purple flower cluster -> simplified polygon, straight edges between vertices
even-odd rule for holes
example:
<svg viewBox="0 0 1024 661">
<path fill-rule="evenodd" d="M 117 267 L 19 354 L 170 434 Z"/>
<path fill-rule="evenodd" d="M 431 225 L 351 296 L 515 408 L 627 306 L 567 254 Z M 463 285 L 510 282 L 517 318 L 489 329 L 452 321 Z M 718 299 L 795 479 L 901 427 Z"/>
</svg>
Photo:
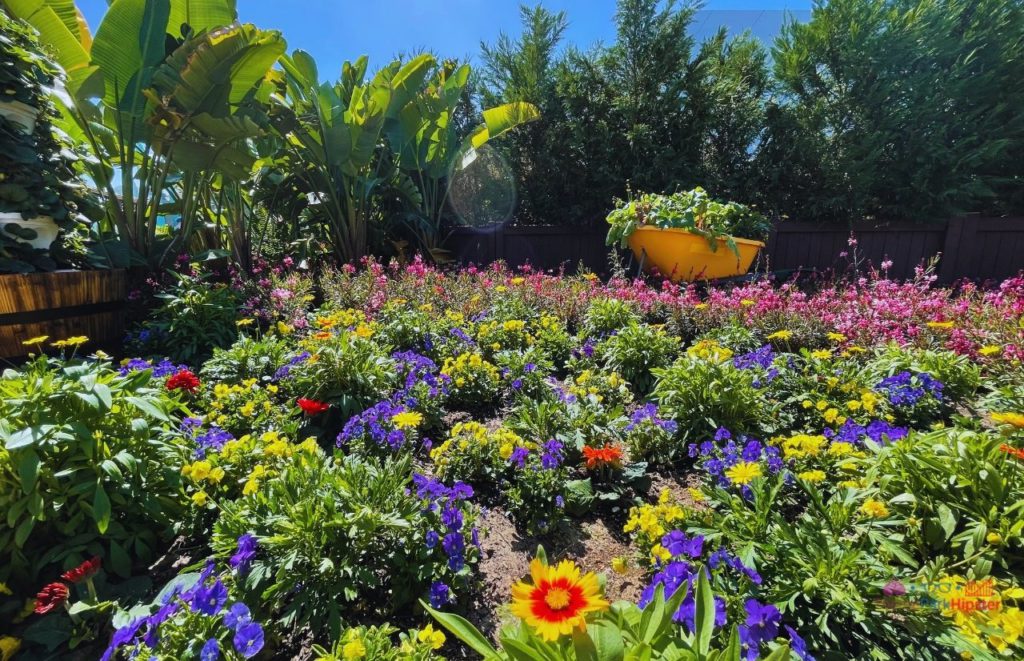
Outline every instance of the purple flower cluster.
<svg viewBox="0 0 1024 661">
<path fill-rule="evenodd" d="M 679 589 L 686 589 L 686 595 L 679 608 L 673 616 L 673 621 L 684 624 L 692 633 L 696 628 L 695 624 L 696 606 L 693 585 L 698 576 L 697 572 L 702 571 L 685 561 L 673 561 L 668 563 L 652 577 L 651 583 L 645 587 L 638 602 L 640 607 L 644 609 L 653 599 L 658 585 L 664 586 L 664 594 L 667 599 Z M 714 600 L 715 604 L 715 626 L 721 627 L 727 623 L 726 604 L 723 598 L 716 596 Z"/>
<path fill-rule="evenodd" d="M 134 358 L 129 360 L 119 368 L 119 376 L 126 376 L 131 373 L 147 370 L 151 370 L 153 378 L 165 378 L 189 367 L 186 365 L 177 365 L 168 359 L 164 359 L 155 364 L 150 361 L 139 358 Z"/>
<path fill-rule="evenodd" d="M 691 558 L 697 558 L 701 557 L 703 550 L 704 538 L 701 534 L 691 538 L 684 532 L 680 530 L 673 530 L 662 537 L 661 544 L 674 557 L 683 556 L 687 556 Z"/>
<path fill-rule="evenodd" d="M 413 351 L 394 352 L 391 357 L 397 362 L 396 366 L 404 387 L 399 393 L 407 394 L 420 383 L 425 383 L 429 386 L 428 395 L 434 397 L 447 393 L 448 385 L 448 377 L 437 374 L 438 370 L 437 364 L 429 358 Z"/>
<path fill-rule="evenodd" d="M 678 424 L 673 420 L 659 419 L 657 406 L 653 403 L 646 403 L 645 405 L 636 409 L 632 414 L 629 422 L 625 428 L 626 433 L 641 427 L 646 422 L 658 427 L 671 434 L 676 432 L 678 428 Z"/>
<path fill-rule="evenodd" d="M 727 567 L 744 576 L 756 585 L 761 585 L 763 580 L 759 573 L 754 568 L 749 566 L 744 563 L 736 556 L 731 555 L 724 547 L 720 547 L 708 556 L 708 565 L 713 571 L 719 567 Z"/>
<path fill-rule="evenodd" d="M 116 630 L 108 646 L 101 657 L 101 661 L 109 661 L 122 646 L 136 647 L 142 645 L 154 651 L 160 640 L 160 626 L 185 609 L 210 617 L 222 617 L 222 623 L 233 636 L 232 643 L 238 654 L 247 659 L 259 653 L 264 645 L 264 632 L 262 626 L 253 620 L 247 606 L 240 601 L 228 606 L 228 590 L 221 578 L 214 575 L 215 565 L 210 560 L 200 574 L 197 581 L 189 588 L 177 584 L 161 601 L 158 610 L 152 615 L 133 619 L 129 624 Z M 214 637 L 206 641 L 200 653 L 202 659 L 219 659 L 220 650 L 218 638 Z"/>
<path fill-rule="evenodd" d="M 475 348 L 476 342 L 461 328 L 458 327 L 451 329 L 450 334 L 465 344 Z"/>
<path fill-rule="evenodd" d="M 449 569 L 454 572 L 460 571 L 465 565 L 465 556 L 466 546 L 464 529 L 465 523 L 463 512 L 459 503 L 473 497 L 473 489 L 466 483 L 456 481 L 450 488 L 438 480 L 418 473 L 413 473 L 413 483 L 417 498 L 425 502 L 425 512 L 440 512 L 441 531 L 429 530 L 425 535 L 425 546 L 429 549 L 435 549 L 439 541 L 441 548 L 446 555 Z M 471 531 L 473 543 L 478 543 L 478 534 L 475 528 Z"/>
<path fill-rule="evenodd" d="M 228 441 L 234 440 L 234 436 L 229 432 L 215 425 L 204 431 L 202 429 L 202 419 L 194 417 L 187 417 L 181 421 L 180 429 L 183 435 L 195 443 L 194 458 L 203 459 L 209 451 L 220 451 Z"/>
<path fill-rule="evenodd" d="M 882 420 L 875 420 L 865 425 L 861 425 L 850 419 L 845 422 L 836 432 L 826 427 L 822 434 L 834 442 L 843 442 L 857 445 L 868 439 L 878 444 L 882 444 L 902 439 L 908 435 L 908 430 L 903 427 L 896 426 Z"/>
<path fill-rule="evenodd" d="M 229 565 L 241 573 L 247 571 L 256 555 L 258 544 L 256 537 L 249 533 L 245 533 L 238 538 L 236 552 L 229 558 Z"/>
<path fill-rule="evenodd" d="M 768 383 L 775 379 L 779 374 L 779 370 L 773 366 L 776 355 L 772 350 L 770 345 L 765 345 L 756 350 L 733 357 L 733 363 L 734 367 L 745 370 L 757 368 L 764 371 L 763 376 L 756 376 L 752 384 L 756 388 L 761 388 Z"/>
<path fill-rule="evenodd" d="M 758 656 L 760 644 L 773 640 L 776 636 L 781 622 L 781 612 L 772 604 L 763 604 L 754 599 L 748 599 L 744 606 L 746 617 L 744 624 L 739 626 L 740 641 L 748 661 L 754 661 Z"/>
<path fill-rule="evenodd" d="M 285 365 L 281 367 L 275 372 L 274 379 L 275 381 L 279 381 L 288 378 L 292 369 L 296 366 L 308 360 L 312 355 L 308 352 L 304 351 L 291 358 Z"/>
<path fill-rule="evenodd" d="M 689 457 L 701 457 L 701 466 L 724 487 L 730 486 L 731 482 L 725 474 L 727 470 L 741 461 L 752 462 L 765 461 L 769 473 L 776 474 L 785 466 L 778 447 L 764 444 L 753 438 L 739 437 L 740 444 L 733 440 L 730 432 L 722 427 L 716 432 L 715 441 L 706 441 L 699 444 L 689 444 L 688 449 Z M 721 447 L 716 442 L 726 441 Z M 744 486 L 744 494 L 749 487 Z"/>
<path fill-rule="evenodd" d="M 405 430 L 395 428 L 392 419 L 395 415 L 408 411 L 404 405 L 394 403 L 389 400 L 384 400 L 349 420 L 344 426 L 342 431 L 337 437 L 336 444 L 339 448 L 359 437 L 368 436 L 370 440 L 380 447 L 387 447 L 396 451 L 404 447 L 408 439 Z"/>
<path fill-rule="evenodd" d="M 541 464 L 544 469 L 549 470 L 557 469 L 562 463 L 564 459 L 564 444 L 552 438 L 543 445 L 543 452 L 541 456 Z"/>
<path fill-rule="evenodd" d="M 875 386 L 876 390 L 885 395 L 893 406 L 902 407 L 912 407 L 927 395 L 931 395 L 935 400 L 942 402 L 943 398 L 943 384 L 929 374 L 923 373 L 912 374 L 908 371 L 904 371 L 884 379 Z"/>
</svg>

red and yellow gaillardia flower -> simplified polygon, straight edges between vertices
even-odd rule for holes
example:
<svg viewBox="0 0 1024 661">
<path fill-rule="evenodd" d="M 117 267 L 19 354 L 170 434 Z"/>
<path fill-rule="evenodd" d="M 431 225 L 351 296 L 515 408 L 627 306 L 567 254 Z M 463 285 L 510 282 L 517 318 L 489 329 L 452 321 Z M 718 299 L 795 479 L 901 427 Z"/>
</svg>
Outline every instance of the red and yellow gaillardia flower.
<svg viewBox="0 0 1024 661">
<path fill-rule="evenodd" d="M 522 580 L 512 586 L 512 613 L 521 619 L 545 641 L 555 641 L 561 636 L 571 634 L 574 629 L 585 630 L 585 617 L 587 613 L 603 611 L 609 609 L 609 603 L 603 599 L 597 577 L 594 573 L 581 574 L 580 567 L 567 559 L 554 566 L 549 566 L 535 558 L 531 563 L 532 585 Z"/>
</svg>

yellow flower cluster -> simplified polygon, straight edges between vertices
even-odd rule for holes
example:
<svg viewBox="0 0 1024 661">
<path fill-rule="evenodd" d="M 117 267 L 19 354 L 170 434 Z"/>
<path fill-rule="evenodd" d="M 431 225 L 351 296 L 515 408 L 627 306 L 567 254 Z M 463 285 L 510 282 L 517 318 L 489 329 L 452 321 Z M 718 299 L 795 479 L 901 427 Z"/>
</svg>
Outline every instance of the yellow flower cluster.
<svg viewBox="0 0 1024 661">
<path fill-rule="evenodd" d="M 192 502 L 201 508 L 208 503 L 210 494 L 217 492 L 228 495 L 236 488 L 241 476 L 246 476 L 241 495 L 250 495 L 257 492 L 262 481 L 297 456 L 308 458 L 321 455 L 321 451 L 313 436 L 298 444 L 293 444 L 278 432 L 272 430 L 255 437 L 249 434 L 226 442 L 218 452 L 211 452 L 204 458 L 185 465 L 181 470 L 182 475 L 188 478 L 195 489 L 191 496 Z M 225 479 L 230 472 L 232 479 Z"/>
<path fill-rule="evenodd" d="M 990 578 L 982 581 L 969 580 L 962 576 L 946 576 L 928 584 L 929 593 L 939 604 L 942 614 L 952 619 L 960 632 L 966 638 L 980 647 L 990 646 L 1001 654 L 1024 638 L 1024 611 L 1019 607 L 1024 601 L 1024 588 L 1007 585 Z"/>
<path fill-rule="evenodd" d="M 872 518 L 885 518 L 890 514 L 886 504 L 876 499 L 870 498 L 861 505 L 860 511 L 864 514 Z"/>
<path fill-rule="evenodd" d="M 671 494 L 666 488 L 660 492 L 657 504 L 647 504 L 631 508 L 627 521 L 623 529 L 625 533 L 632 534 L 645 556 L 649 556 L 652 550 L 659 546 L 661 538 L 668 532 L 686 520 L 688 516 L 687 510 L 673 500 Z"/>
<path fill-rule="evenodd" d="M 365 323 L 366 319 L 365 315 L 362 311 L 349 308 L 344 310 L 336 311 L 326 315 L 318 317 L 314 321 L 314 325 L 322 330 L 330 330 L 336 328 L 345 328 L 354 327 Z"/>
<path fill-rule="evenodd" d="M 495 352 L 505 349 L 520 349 L 534 345 L 535 337 L 527 331 L 527 323 L 522 320 L 506 320 L 481 323 L 477 329 L 477 340 L 481 345 Z"/>
<path fill-rule="evenodd" d="M 421 424 L 423 420 L 423 416 L 420 412 L 407 411 L 403 411 L 392 416 L 392 421 L 396 428 L 399 429 L 414 428 Z"/>
<path fill-rule="evenodd" d="M 248 426 L 252 426 L 252 419 L 262 415 L 269 415 L 274 408 L 270 397 L 278 392 L 278 386 L 271 383 L 262 388 L 256 379 L 248 379 L 239 384 L 228 385 L 220 382 L 214 386 L 212 400 L 209 406 L 208 421 L 219 426 L 224 426 L 228 424 L 231 416 L 237 417 Z"/>
<path fill-rule="evenodd" d="M 497 469 L 507 461 L 517 447 L 524 447 L 531 451 L 537 448 L 535 443 L 528 442 L 512 431 L 504 427 L 491 431 L 476 421 L 469 421 L 456 424 L 445 441 L 431 450 L 430 456 L 442 476 L 463 479 L 467 479 L 489 470 Z"/>
<path fill-rule="evenodd" d="M 991 412 L 991 418 L 997 425 L 1003 425 L 1019 429 L 1024 429 L 1024 414 L 1013 412 Z"/>
<path fill-rule="evenodd" d="M 500 373 L 497 367 L 484 359 L 482 354 L 475 353 L 464 353 L 455 358 L 446 358 L 442 367 L 441 373 L 450 377 L 455 387 L 459 389 L 479 384 L 483 381 L 489 381 L 496 385 L 500 377 Z"/>
<path fill-rule="evenodd" d="M 829 425 L 841 426 L 847 421 L 848 416 L 863 413 L 869 416 L 873 416 L 879 408 L 880 397 L 872 391 L 864 389 L 859 395 L 849 399 L 844 403 L 831 403 L 825 399 L 816 399 L 806 398 L 801 401 L 801 406 L 806 410 L 813 410 L 821 414 L 821 418 Z M 838 385 L 838 379 L 831 377 L 826 383 L 830 391 L 838 391 L 844 394 L 853 388 L 853 384 Z"/>
<path fill-rule="evenodd" d="M 566 391 L 580 399 L 589 399 L 596 403 L 619 404 L 627 403 L 633 399 L 627 383 L 618 373 L 594 371 L 588 369 L 582 371 L 579 375 L 567 379 L 564 384 Z"/>
<path fill-rule="evenodd" d="M 815 457 L 822 453 L 829 441 L 822 435 L 817 435 L 797 434 L 783 440 L 781 444 L 784 458 L 788 460 L 809 457 Z"/>
<path fill-rule="evenodd" d="M 74 336 L 63 340 L 59 340 L 52 343 L 51 346 L 58 348 L 73 347 L 78 347 L 88 342 L 89 338 L 85 336 Z"/>
<path fill-rule="evenodd" d="M 734 352 L 730 349 L 722 346 L 713 340 L 702 340 L 687 349 L 687 355 L 694 358 L 711 362 L 724 362 L 732 358 Z"/>
</svg>

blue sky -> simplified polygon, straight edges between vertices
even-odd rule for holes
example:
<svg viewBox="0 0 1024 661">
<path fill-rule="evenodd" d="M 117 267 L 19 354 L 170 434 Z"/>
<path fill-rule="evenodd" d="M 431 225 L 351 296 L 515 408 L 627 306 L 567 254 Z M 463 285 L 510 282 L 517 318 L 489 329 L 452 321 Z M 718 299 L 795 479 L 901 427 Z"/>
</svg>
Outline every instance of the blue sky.
<svg viewBox="0 0 1024 661">
<path fill-rule="evenodd" d="M 515 35 L 520 29 L 517 0 L 237 0 L 241 20 L 264 28 L 281 30 L 288 42 L 289 51 L 299 48 L 309 51 L 318 63 L 321 76 L 334 78 L 344 60 L 368 54 L 372 70 L 399 53 L 425 49 L 447 57 L 474 58 L 478 56 L 480 40 L 493 42 L 501 31 Z M 709 0 L 695 19 L 693 32 L 699 39 L 713 32 L 722 24 L 735 33 L 748 29 L 764 40 L 771 40 L 788 14 L 802 21 L 808 17 L 812 0 L 765 0 L 759 1 Z M 542 4 L 553 11 L 565 10 L 570 22 L 565 41 L 585 48 L 599 41 L 610 42 L 614 37 L 613 17 L 616 0 L 544 0 Z M 107 6 L 107 0 L 78 0 L 93 32 L 98 25 Z"/>
</svg>

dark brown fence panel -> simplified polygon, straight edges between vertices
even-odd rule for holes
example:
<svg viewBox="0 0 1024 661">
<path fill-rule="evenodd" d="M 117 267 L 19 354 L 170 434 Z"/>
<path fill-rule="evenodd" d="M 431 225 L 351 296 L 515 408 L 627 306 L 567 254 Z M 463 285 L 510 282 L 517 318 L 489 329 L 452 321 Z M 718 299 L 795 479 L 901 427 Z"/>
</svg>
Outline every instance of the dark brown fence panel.
<svg viewBox="0 0 1024 661">
<path fill-rule="evenodd" d="M 917 266 L 941 255 L 938 272 L 942 283 L 967 278 L 980 281 L 1006 279 L 1024 269 L 1024 218 L 996 218 L 967 217 L 934 224 L 861 223 L 850 226 L 824 226 L 795 222 L 780 223 L 770 235 L 759 263 L 775 271 L 802 269 L 821 271 L 846 271 L 855 256 L 865 265 L 879 266 L 886 260 L 893 262 L 888 275 L 897 278 L 911 278 Z M 604 245 L 605 229 L 518 226 L 480 230 L 460 228 L 452 232 L 446 245 L 458 262 L 485 264 L 500 258 L 513 266 L 528 264 L 545 269 L 556 269 L 563 265 L 572 271 L 580 261 L 590 270 L 600 273 L 607 272 L 609 248 Z M 852 232 L 857 242 L 856 248 L 848 244 Z"/>
<path fill-rule="evenodd" d="M 896 225 L 862 224 L 851 227 L 833 227 L 790 222 L 778 225 L 767 242 L 766 257 L 771 270 L 807 269 L 824 270 L 845 270 L 855 257 L 877 267 L 888 259 L 894 263 L 889 272 L 893 277 L 904 278 L 912 276 L 915 267 L 943 250 L 946 225 Z M 856 247 L 849 244 L 851 232 L 856 241 Z"/>
</svg>

